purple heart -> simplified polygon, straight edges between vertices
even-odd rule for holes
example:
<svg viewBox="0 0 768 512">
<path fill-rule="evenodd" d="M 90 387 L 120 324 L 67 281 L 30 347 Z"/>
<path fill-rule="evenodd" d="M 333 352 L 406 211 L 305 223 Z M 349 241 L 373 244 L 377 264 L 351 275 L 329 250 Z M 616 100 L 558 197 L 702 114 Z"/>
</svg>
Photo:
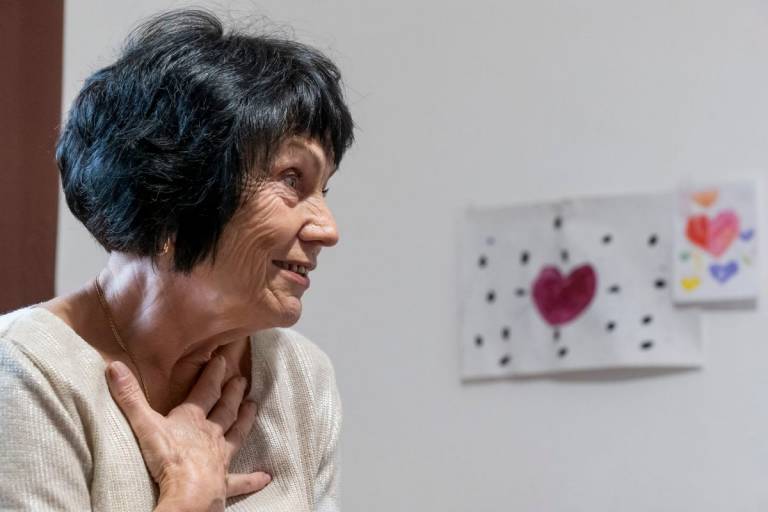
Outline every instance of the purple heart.
<svg viewBox="0 0 768 512">
<path fill-rule="evenodd" d="M 711 264 L 709 268 L 711 274 L 718 282 L 722 284 L 729 280 L 730 278 L 738 272 L 739 266 L 737 261 L 733 260 L 725 264 Z"/>
<path fill-rule="evenodd" d="M 754 229 L 747 229 L 749 230 L 745 230 L 740 233 L 740 237 L 742 241 L 749 241 L 753 238 L 755 231 Z"/>
</svg>

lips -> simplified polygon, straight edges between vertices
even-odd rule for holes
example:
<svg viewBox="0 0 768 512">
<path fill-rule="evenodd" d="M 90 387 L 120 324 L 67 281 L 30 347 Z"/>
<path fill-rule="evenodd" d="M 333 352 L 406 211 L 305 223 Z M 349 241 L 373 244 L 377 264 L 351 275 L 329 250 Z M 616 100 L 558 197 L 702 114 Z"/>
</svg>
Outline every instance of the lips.
<svg viewBox="0 0 768 512">
<path fill-rule="evenodd" d="M 306 263 L 289 262 L 287 261 L 274 260 L 272 263 L 281 268 L 300 275 L 304 277 L 308 275 L 309 271 L 315 267 L 312 264 Z"/>
</svg>

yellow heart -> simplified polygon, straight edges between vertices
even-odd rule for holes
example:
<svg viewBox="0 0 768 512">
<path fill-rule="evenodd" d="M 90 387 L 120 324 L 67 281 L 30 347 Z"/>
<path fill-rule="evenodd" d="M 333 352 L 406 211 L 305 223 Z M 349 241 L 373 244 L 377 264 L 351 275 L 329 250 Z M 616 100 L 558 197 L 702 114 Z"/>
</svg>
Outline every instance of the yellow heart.
<svg viewBox="0 0 768 512">
<path fill-rule="evenodd" d="M 694 277 L 682 278 L 681 283 L 682 287 L 687 291 L 691 291 L 697 288 L 701 283 L 701 279 L 695 276 Z"/>
</svg>

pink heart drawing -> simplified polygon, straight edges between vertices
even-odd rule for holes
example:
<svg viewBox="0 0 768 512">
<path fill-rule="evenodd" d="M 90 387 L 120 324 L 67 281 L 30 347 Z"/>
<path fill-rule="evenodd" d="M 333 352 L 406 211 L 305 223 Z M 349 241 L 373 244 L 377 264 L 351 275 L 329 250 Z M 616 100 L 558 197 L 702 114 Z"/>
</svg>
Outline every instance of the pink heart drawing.
<svg viewBox="0 0 768 512">
<path fill-rule="evenodd" d="M 567 277 L 564 277 L 556 266 L 547 266 L 542 268 L 533 284 L 533 298 L 539 312 L 546 322 L 554 327 L 570 322 L 584 312 L 594 298 L 597 286 L 597 274 L 591 265 L 585 264 L 574 269 Z"/>
<path fill-rule="evenodd" d="M 704 249 L 715 257 L 718 258 L 723 255 L 739 234 L 740 221 L 737 213 L 732 210 L 724 210 L 711 220 L 705 215 L 699 215 L 688 218 L 686 229 L 686 234 L 689 240 Z"/>
</svg>

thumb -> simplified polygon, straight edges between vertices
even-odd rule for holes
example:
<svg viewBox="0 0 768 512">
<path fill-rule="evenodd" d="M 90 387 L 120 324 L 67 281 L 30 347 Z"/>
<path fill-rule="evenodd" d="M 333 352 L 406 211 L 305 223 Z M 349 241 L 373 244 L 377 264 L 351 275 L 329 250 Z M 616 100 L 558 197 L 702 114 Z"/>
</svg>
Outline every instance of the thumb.
<svg viewBox="0 0 768 512">
<path fill-rule="evenodd" d="M 156 413 L 150 407 L 136 378 L 127 366 L 119 361 L 113 361 L 107 367 L 107 381 L 112 396 L 126 417 L 136 435 L 140 438 L 149 426 Z"/>
</svg>

